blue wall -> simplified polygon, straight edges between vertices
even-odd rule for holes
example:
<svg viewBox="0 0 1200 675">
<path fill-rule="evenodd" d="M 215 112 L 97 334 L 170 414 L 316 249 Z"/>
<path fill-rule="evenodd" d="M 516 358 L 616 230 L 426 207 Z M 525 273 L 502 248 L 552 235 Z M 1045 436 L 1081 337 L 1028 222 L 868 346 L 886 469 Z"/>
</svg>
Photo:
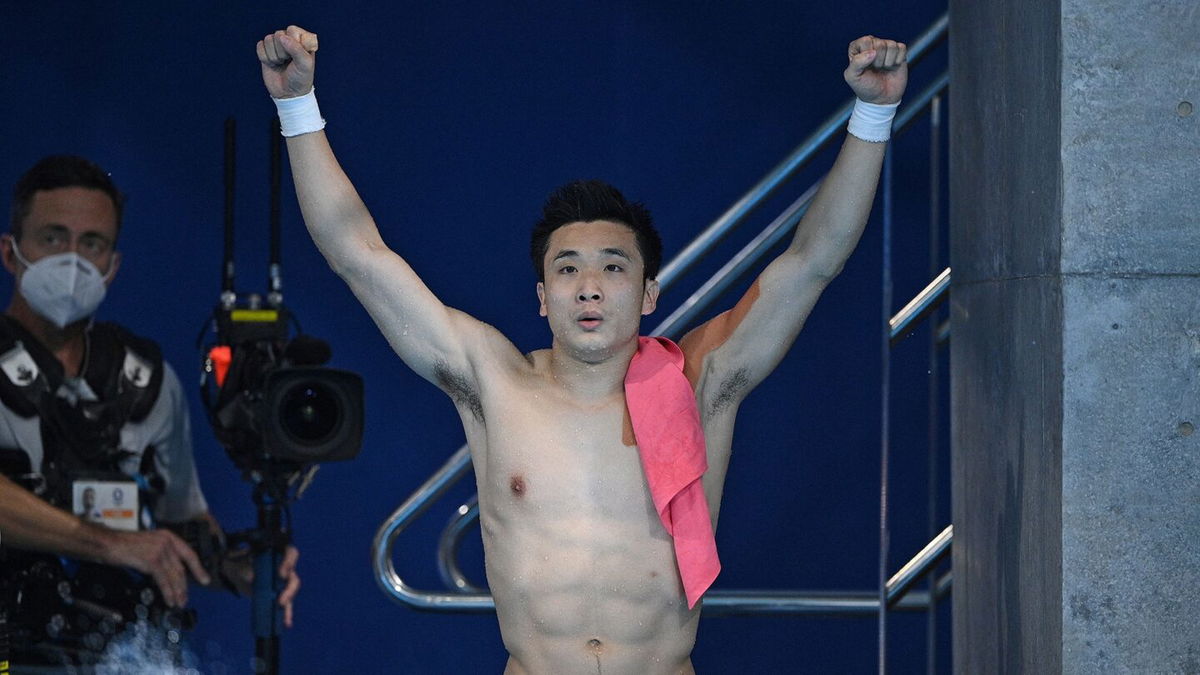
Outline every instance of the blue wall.
<svg viewBox="0 0 1200 675">
<path fill-rule="evenodd" d="M 83 153 L 107 168 L 130 197 L 121 246 L 125 260 L 101 314 L 158 340 L 188 386 L 198 377 L 195 338 L 219 292 L 222 221 L 222 124 L 230 114 L 239 121 L 237 204 L 239 290 L 265 290 L 268 125 L 273 112 L 260 80 L 253 43 L 265 33 L 294 22 L 320 33 L 317 84 L 332 143 L 390 242 L 445 301 L 497 326 L 525 351 L 547 345 L 550 336 L 537 308 L 525 237 L 547 191 L 572 178 L 602 177 L 652 207 L 671 256 L 780 160 L 849 94 L 841 78 L 847 42 L 865 32 L 911 40 L 944 10 L 938 4 L 875 3 L 850 9 L 830 3 L 528 2 L 512 8 L 482 2 L 340 5 L 303 0 L 289 3 L 2 3 L 0 181 L 7 187 L 38 157 L 54 152 Z M 453 407 L 438 391 L 406 370 L 308 240 L 286 182 L 284 266 L 286 299 L 307 332 L 332 342 L 335 365 L 365 374 L 367 437 L 359 459 L 324 467 L 292 513 L 304 581 L 295 628 L 284 636 L 284 672 L 438 673 L 501 672 L 505 658 L 494 617 L 421 614 L 394 604 L 376 589 L 369 565 L 369 544 L 379 523 L 464 441 Z M 787 362 L 743 405 L 718 537 L 726 567 L 717 588 L 874 589 L 878 554 L 880 230 L 877 217 L 855 256 L 818 306 Z M 876 667 L 875 618 L 704 618 L 694 659 L 700 672 L 870 672 Z M 893 387 L 892 570 L 926 542 L 924 339 L 900 347 L 893 376 L 917 380 Z M 897 143 L 896 307 L 927 282 L 925 127 Z M 208 672 L 245 672 L 251 644 L 248 601 L 195 591 L 201 622 L 194 641 Z M 252 525 L 251 494 L 207 429 L 196 392 L 190 390 L 199 468 L 212 509 L 229 530 Z M 401 540 L 396 566 L 417 587 L 435 587 L 434 544 L 455 500 L 436 507 Z M 924 664 L 924 616 L 892 618 L 889 656 L 894 672 L 911 672 Z M 687 276 L 664 301 L 669 309 L 705 279 L 698 273 Z M 775 202 L 781 207 L 819 174 L 810 172 Z M 753 235 L 748 228 L 728 239 L 725 257 Z M 932 76 L 933 63 L 915 76 L 919 83 Z M 764 225 L 775 212 L 764 210 L 754 221 Z M 466 556 L 478 558 L 477 534 Z"/>
</svg>

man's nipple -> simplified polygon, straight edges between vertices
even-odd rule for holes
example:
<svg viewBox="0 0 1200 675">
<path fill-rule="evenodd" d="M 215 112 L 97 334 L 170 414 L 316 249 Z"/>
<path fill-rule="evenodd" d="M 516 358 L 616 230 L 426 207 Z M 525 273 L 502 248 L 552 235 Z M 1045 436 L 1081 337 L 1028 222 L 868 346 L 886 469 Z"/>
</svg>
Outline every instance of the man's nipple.
<svg viewBox="0 0 1200 675">
<path fill-rule="evenodd" d="M 516 474 L 510 477 L 510 489 L 514 495 L 519 498 L 523 497 L 527 487 L 524 477 L 518 474 Z"/>
</svg>

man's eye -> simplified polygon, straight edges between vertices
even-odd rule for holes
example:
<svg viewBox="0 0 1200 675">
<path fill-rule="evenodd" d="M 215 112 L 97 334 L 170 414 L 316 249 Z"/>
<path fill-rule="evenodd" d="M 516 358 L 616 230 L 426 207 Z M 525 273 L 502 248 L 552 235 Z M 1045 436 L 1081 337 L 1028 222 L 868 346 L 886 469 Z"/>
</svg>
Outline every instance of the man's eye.
<svg viewBox="0 0 1200 675">
<path fill-rule="evenodd" d="M 605 267 L 605 271 L 618 272 L 623 271 L 623 267 L 617 264 L 610 264 Z"/>
<path fill-rule="evenodd" d="M 99 238 L 85 238 L 81 243 L 82 248 L 87 252 L 93 254 L 102 254 L 108 250 L 107 242 Z"/>
<path fill-rule="evenodd" d="M 559 269 L 559 272 L 563 274 L 571 274 L 577 271 L 575 267 L 567 265 L 569 266 L 564 266 Z"/>
</svg>

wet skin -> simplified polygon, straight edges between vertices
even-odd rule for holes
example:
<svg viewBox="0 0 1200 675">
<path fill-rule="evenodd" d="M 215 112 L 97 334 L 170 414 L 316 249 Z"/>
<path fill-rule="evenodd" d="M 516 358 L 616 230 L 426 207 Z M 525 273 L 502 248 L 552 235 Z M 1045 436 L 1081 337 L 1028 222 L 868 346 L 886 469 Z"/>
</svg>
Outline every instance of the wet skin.
<svg viewBox="0 0 1200 675">
<path fill-rule="evenodd" d="M 489 585 L 495 596 L 502 635 L 511 656 L 506 673 L 692 673 L 691 659 L 700 609 L 687 609 L 671 545 L 650 499 L 624 400 L 623 376 L 636 345 L 641 315 L 654 310 L 658 285 L 642 281 L 642 263 L 632 230 L 620 224 L 601 221 L 567 225 L 552 234 L 546 258 L 546 281 L 538 286 L 539 312 L 547 317 L 554 336 L 553 347 L 524 356 L 475 360 L 478 392 L 456 399 L 474 457 Z M 714 408 L 709 400 L 710 414 L 702 416 L 711 464 L 705 486 L 715 524 L 736 407 Z M 752 297 L 735 313 L 684 342 L 697 364 L 728 337 L 753 303 Z M 698 365 L 689 373 L 697 384 L 704 368 Z M 713 398 L 701 386 L 696 392 L 700 402 Z"/>
</svg>

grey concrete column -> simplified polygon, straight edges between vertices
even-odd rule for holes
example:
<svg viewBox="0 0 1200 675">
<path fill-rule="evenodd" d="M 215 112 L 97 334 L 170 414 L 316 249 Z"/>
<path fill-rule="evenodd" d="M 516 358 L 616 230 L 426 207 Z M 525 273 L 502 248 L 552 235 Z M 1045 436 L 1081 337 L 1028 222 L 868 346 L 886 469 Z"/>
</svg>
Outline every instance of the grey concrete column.
<svg viewBox="0 0 1200 675">
<path fill-rule="evenodd" d="M 1200 673 L 1200 433 L 1200 176 L 1200 5 L 1194 0 L 1135 1 L 1097 0 L 951 0 L 951 126 L 952 400 L 955 672 L 964 673 Z"/>
</svg>

